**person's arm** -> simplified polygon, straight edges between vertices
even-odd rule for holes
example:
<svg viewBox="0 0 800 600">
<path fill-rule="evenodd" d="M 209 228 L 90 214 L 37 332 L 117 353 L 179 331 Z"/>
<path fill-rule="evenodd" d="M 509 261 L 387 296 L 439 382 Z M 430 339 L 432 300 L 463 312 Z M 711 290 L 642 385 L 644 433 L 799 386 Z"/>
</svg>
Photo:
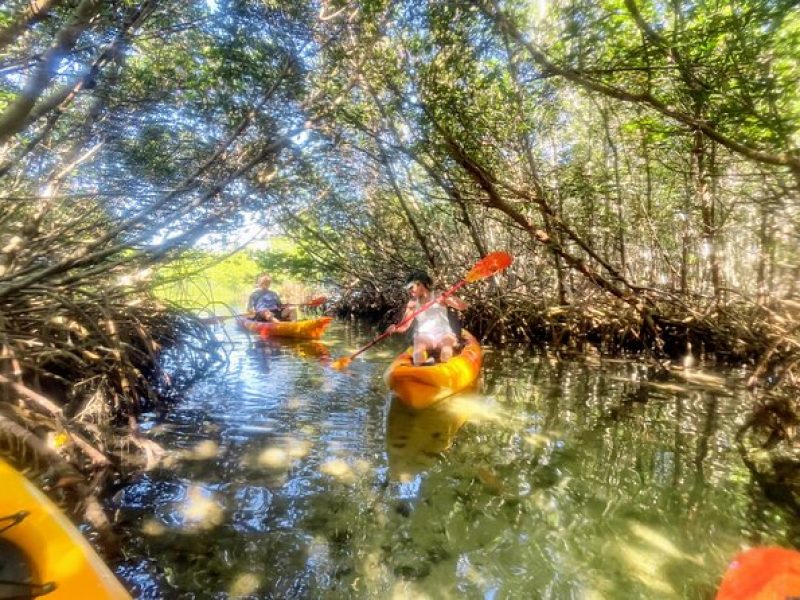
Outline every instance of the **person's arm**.
<svg viewBox="0 0 800 600">
<path fill-rule="evenodd" d="M 413 320 L 410 321 L 401 326 L 396 325 L 398 324 L 393 324 L 388 327 L 386 331 L 391 334 L 396 333 L 401 333 L 407 331 L 413 324 Z M 399 322 L 402 322 L 410 316 L 413 312 L 415 308 L 416 304 L 414 301 L 410 301 L 407 305 L 406 309 L 402 317 Z"/>
<path fill-rule="evenodd" d="M 463 311 L 468 308 L 468 304 L 456 296 L 449 296 L 444 299 L 444 304 L 458 311 Z"/>
</svg>

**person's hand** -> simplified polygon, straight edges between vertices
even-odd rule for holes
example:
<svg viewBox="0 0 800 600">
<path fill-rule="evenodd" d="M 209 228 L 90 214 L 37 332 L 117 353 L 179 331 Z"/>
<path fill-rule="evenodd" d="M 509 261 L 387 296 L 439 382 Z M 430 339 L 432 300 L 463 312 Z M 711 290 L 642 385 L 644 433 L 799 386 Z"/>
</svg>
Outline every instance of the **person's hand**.
<svg viewBox="0 0 800 600">
<path fill-rule="evenodd" d="M 395 333 L 397 329 L 397 327 L 395 324 L 391 324 L 387 327 L 386 332 L 386 333 L 390 335 Z"/>
</svg>

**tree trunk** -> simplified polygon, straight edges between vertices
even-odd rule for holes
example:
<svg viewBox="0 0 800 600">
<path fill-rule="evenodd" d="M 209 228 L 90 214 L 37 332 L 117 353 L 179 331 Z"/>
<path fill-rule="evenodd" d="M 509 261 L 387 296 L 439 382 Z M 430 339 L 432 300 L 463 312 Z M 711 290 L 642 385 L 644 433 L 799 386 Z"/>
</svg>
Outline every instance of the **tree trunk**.
<svg viewBox="0 0 800 600">
<path fill-rule="evenodd" d="M 720 269 L 718 259 L 717 246 L 716 209 L 714 195 L 711 191 L 709 183 L 710 173 L 714 166 L 714 151 L 707 148 L 704 134 L 700 131 L 696 131 L 694 135 L 692 174 L 693 180 L 693 186 L 697 203 L 700 208 L 701 218 L 701 228 L 703 244 L 702 253 L 707 265 L 707 274 L 702 280 L 711 280 L 714 302 L 719 304 L 722 300 L 721 292 Z"/>
<path fill-rule="evenodd" d="M 627 272 L 625 241 L 625 217 L 622 196 L 622 186 L 621 182 L 618 150 L 611 134 L 608 111 L 601 107 L 600 112 L 604 128 L 606 143 L 610 151 L 613 165 L 614 187 L 614 202 L 616 210 L 617 223 L 616 232 L 616 248 L 620 265 L 620 272 L 624 274 Z"/>
<path fill-rule="evenodd" d="M 759 256 L 756 271 L 756 303 L 762 305 L 769 302 L 769 288 L 766 281 L 767 263 L 767 259 L 771 252 L 772 241 L 771 214 L 767 207 L 763 203 L 759 205 L 760 213 L 759 238 Z"/>
</svg>

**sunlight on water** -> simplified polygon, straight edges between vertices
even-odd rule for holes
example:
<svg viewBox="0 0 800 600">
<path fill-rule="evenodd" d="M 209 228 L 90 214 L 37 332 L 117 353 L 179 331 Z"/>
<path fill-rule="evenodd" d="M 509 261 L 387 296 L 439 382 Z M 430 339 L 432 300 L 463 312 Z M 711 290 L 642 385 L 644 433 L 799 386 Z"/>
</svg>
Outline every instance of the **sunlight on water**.
<svg viewBox="0 0 800 600">
<path fill-rule="evenodd" d="M 675 545 L 666 535 L 640 523 L 632 522 L 629 527 L 632 533 L 643 542 L 654 550 L 674 559 L 686 560 L 701 566 L 703 561 L 700 557 L 691 555 L 680 550 Z"/>
<path fill-rule="evenodd" d="M 159 521 L 155 519 L 147 518 L 143 523 L 141 530 L 144 535 L 151 536 L 160 536 L 166 534 L 168 531 L 164 524 Z"/>
<path fill-rule="evenodd" d="M 375 331 L 356 324 L 334 324 L 321 343 L 253 341 L 231 327 L 220 339 L 231 339 L 228 370 L 199 383 L 168 415 L 144 423 L 149 435 L 169 450 L 169 460 L 119 492 L 116 509 L 126 540 L 127 561 L 118 572 L 141 597 L 366 598 L 542 598 L 561 599 L 710 598 L 731 555 L 752 540 L 779 540 L 788 532 L 779 510 L 757 498 L 735 441 L 742 413 L 736 399 L 737 381 L 729 375 L 696 370 L 653 371 L 643 363 L 599 358 L 571 363 L 523 349 L 486 349 L 483 376 L 477 389 L 445 399 L 422 411 L 408 409 L 387 391 L 382 372 L 404 345 L 401 339 L 388 340 L 359 356 L 343 373 L 330 368 L 330 358 L 345 356 L 374 338 Z"/>
<path fill-rule="evenodd" d="M 355 473 L 348 463 L 340 459 L 330 459 L 323 463 L 320 467 L 321 472 L 332 477 L 340 482 L 348 484 L 356 482 L 356 475 Z"/>
<path fill-rule="evenodd" d="M 209 460 L 217 457 L 219 453 L 219 445 L 215 442 L 211 440 L 205 440 L 200 442 L 193 448 L 189 451 L 183 453 L 183 458 L 187 460 Z"/>
<path fill-rule="evenodd" d="M 274 469 L 285 469 L 289 467 L 290 463 L 290 455 L 282 448 L 271 447 L 264 450 L 259 454 L 258 461 L 260 465 Z"/>
<path fill-rule="evenodd" d="M 248 596 L 256 593 L 261 586 L 262 579 L 259 575 L 252 573 L 243 573 L 236 576 L 228 590 L 228 594 L 233 597 L 239 597 Z"/>
<path fill-rule="evenodd" d="M 179 511 L 183 519 L 183 525 L 186 529 L 193 530 L 210 530 L 217 526 L 222 522 L 223 516 L 223 509 L 212 494 L 198 485 L 192 485 L 188 490 L 186 499 L 179 509 Z"/>
</svg>

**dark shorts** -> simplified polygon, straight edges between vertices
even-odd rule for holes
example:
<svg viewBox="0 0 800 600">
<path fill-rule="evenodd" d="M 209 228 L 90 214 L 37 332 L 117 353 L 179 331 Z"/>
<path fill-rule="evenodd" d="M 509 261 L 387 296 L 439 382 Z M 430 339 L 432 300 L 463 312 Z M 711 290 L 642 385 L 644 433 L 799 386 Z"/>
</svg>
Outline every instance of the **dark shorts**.
<svg viewBox="0 0 800 600">
<path fill-rule="evenodd" d="M 454 334 L 456 338 L 460 343 L 461 335 L 461 328 L 462 330 L 461 321 L 459 315 L 455 310 L 448 308 L 447 314 L 450 327 Z"/>
<path fill-rule="evenodd" d="M 278 310 L 277 312 L 273 312 L 274 319 L 278 321 L 289 321 L 292 319 L 284 317 Z M 259 313 L 253 316 L 253 320 L 261 322 L 269 322 L 263 316 L 263 315 Z"/>
</svg>

